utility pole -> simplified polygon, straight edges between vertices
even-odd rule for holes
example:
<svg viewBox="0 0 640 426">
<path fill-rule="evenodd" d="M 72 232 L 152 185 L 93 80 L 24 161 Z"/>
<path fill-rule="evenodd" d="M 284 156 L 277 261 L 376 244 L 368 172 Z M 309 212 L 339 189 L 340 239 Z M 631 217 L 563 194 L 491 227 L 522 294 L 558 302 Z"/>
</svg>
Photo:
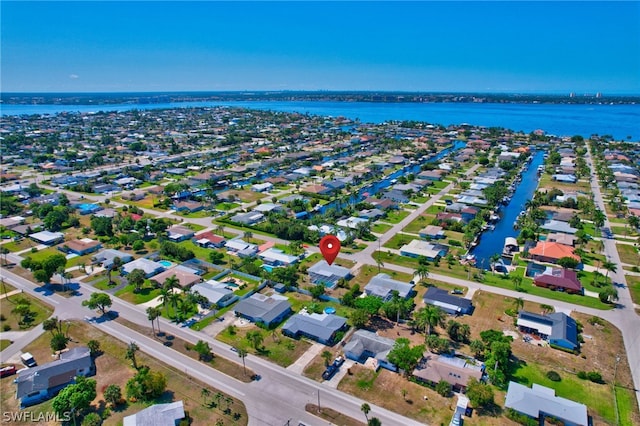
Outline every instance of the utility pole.
<svg viewBox="0 0 640 426">
<path fill-rule="evenodd" d="M 612 385 L 614 404 L 616 419 L 616 425 L 619 425 L 619 414 L 617 401 L 616 392 L 616 381 L 617 367 L 620 360 L 620 356 L 617 354 L 615 359 L 614 372 L 613 384 Z"/>
<path fill-rule="evenodd" d="M 318 412 L 319 414 L 321 410 L 320 403 L 320 392 L 319 388 L 317 393 L 318 399 Z"/>
</svg>

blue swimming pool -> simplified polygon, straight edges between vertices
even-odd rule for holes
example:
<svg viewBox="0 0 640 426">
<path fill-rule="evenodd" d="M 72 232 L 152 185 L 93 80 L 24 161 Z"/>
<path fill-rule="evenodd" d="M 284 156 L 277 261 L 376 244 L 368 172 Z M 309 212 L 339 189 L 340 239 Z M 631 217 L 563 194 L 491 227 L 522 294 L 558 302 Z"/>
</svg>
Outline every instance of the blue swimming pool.
<svg viewBox="0 0 640 426">
<path fill-rule="evenodd" d="M 263 264 L 262 267 L 264 270 L 270 273 L 272 272 L 274 268 L 272 266 Z"/>
<path fill-rule="evenodd" d="M 163 267 L 168 268 L 174 265 L 173 264 L 173 263 L 169 261 L 165 260 L 162 260 L 157 263 L 160 263 Z"/>
<path fill-rule="evenodd" d="M 331 307 L 326 307 L 324 310 L 325 313 L 328 314 L 335 314 L 336 310 L 335 308 Z"/>
<path fill-rule="evenodd" d="M 99 210 L 100 208 L 97 204 L 89 203 L 83 203 L 76 206 L 80 210 L 80 214 L 88 214 Z"/>
</svg>

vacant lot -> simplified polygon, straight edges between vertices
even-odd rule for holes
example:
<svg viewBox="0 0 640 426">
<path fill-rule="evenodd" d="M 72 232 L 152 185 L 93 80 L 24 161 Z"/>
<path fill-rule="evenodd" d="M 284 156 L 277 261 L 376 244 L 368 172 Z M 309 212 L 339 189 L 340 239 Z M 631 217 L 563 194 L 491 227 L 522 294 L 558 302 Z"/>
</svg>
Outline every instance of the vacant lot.
<svg viewBox="0 0 640 426">
<path fill-rule="evenodd" d="M 248 419 L 245 408 L 241 401 L 233 400 L 231 407 L 232 413 L 240 413 L 240 418 L 237 422 L 217 408 L 207 408 L 202 405 L 201 390 L 207 387 L 213 396 L 219 391 L 187 376 L 181 372 L 138 351 L 137 358 L 139 364 L 149 366 L 151 370 L 160 371 L 166 375 L 168 380 L 167 389 L 161 397 L 152 403 L 165 403 L 174 400 L 182 400 L 193 421 L 192 425 L 211 425 L 219 418 L 226 424 L 246 425 Z M 79 346 L 92 339 L 99 341 L 101 349 L 104 353 L 96 358 L 96 375 L 92 378 L 97 381 L 97 396 L 92 408 L 100 413 L 104 411 L 103 389 L 110 384 L 117 384 L 124 390 L 127 380 L 133 376 L 135 371 L 124 357 L 126 346 L 118 340 L 82 322 L 74 322 L 68 332 L 73 340 L 70 346 Z M 14 377 L 0 379 L 1 400 L 3 411 L 18 411 L 18 402 L 15 398 L 15 386 L 12 382 Z M 46 333 L 27 346 L 24 351 L 30 351 L 41 365 L 52 359 L 49 346 L 50 334 Z M 134 403 L 130 402 L 111 411 L 111 415 L 102 424 L 109 425 L 121 424 L 124 417 L 139 411 L 149 405 L 141 402 Z M 52 412 L 52 400 L 27 408 L 32 413 Z"/>
<path fill-rule="evenodd" d="M 616 247 L 622 262 L 628 264 L 633 265 L 637 265 L 640 261 L 640 256 L 638 252 L 637 248 L 632 245 L 626 244 L 616 244 Z"/>
<path fill-rule="evenodd" d="M 625 277 L 627 284 L 628 284 L 632 299 L 635 303 L 640 305 L 640 277 L 628 275 Z"/>
</svg>

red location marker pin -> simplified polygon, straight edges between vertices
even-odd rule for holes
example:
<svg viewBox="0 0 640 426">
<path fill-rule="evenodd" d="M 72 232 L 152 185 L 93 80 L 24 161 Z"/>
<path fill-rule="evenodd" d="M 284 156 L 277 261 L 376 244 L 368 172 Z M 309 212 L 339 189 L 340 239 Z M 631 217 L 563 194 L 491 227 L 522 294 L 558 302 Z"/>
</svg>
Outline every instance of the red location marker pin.
<svg viewBox="0 0 640 426">
<path fill-rule="evenodd" d="M 333 235 L 326 235 L 319 241 L 319 247 L 322 254 L 327 263 L 331 265 L 336 258 L 339 253 L 341 246 L 339 239 Z"/>
</svg>

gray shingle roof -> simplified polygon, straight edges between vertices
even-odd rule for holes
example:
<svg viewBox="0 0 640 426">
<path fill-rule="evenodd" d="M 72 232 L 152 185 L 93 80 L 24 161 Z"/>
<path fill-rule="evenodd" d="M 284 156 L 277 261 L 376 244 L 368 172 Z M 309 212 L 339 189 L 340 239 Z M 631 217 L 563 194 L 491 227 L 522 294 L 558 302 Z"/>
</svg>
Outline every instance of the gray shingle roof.
<svg viewBox="0 0 640 426">
<path fill-rule="evenodd" d="M 268 297 L 262 294 L 256 293 L 249 297 L 238 302 L 235 308 L 236 312 L 245 316 L 260 320 L 266 323 L 269 323 L 291 308 L 291 303 L 287 300 L 274 297 Z"/>
<path fill-rule="evenodd" d="M 406 298 L 413 289 L 413 285 L 395 280 L 391 279 L 387 274 L 380 273 L 373 277 L 365 288 L 366 293 L 386 299 L 391 293 L 394 290 L 398 291 L 400 298 Z"/>
<path fill-rule="evenodd" d="M 50 389 L 71 382 L 77 374 L 78 370 L 83 369 L 87 374 L 92 364 L 89 348 L 85 347 L 76 347 L 60 355 L 60 359 L 19 372 L 16 380 L 17 388 L 16 398 L 20 399 L 32 392 Z"/>
<path fill-rule="evenodd" d="M 311 315 L 296 314 L 287 321 L 282 328 L 283 332 L 288 332 L 294 335 L 301 333 L 317 338 L 319 340 L 326 341 L 330 340 L 334 333 L 346 325 L 346 318 L 331 314 L 309 314 Z"/>
</svg>

